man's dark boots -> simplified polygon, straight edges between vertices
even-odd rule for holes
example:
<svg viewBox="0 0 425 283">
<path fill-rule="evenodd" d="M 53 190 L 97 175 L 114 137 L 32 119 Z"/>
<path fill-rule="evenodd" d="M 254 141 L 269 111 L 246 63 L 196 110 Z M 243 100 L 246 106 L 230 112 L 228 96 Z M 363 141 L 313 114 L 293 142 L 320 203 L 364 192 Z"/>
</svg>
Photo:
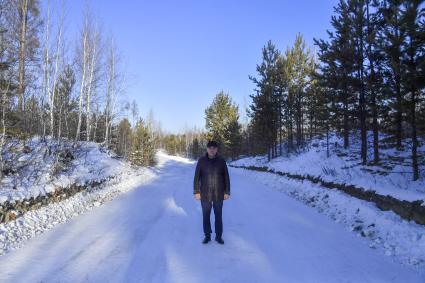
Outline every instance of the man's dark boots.
<svg viewBox="0 0 425 283">
<path fill-rule="evenodd" d="M 205 236 L 202 242 L 204 244 L 209 243 L 207 242 L 211 241 L 211 236 L 209 235 L 205 235 Z"/>
<path fill-rule="evenodd" d="M 221 236 L 216 236 L 215 239 L 219 244 L 224 244 L 224 242 Z"/>
</svg>

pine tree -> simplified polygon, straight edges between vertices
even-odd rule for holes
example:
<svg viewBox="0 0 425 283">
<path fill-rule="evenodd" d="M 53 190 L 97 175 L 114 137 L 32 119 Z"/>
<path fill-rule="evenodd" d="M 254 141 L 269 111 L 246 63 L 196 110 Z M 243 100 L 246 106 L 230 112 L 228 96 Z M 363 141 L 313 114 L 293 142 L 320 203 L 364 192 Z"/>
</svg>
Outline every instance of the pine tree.
<svg viewBox="0 0 425 283">
<path fill-rule="evenodd" d="M 386 0 L 375 5 L 379 12 L 381 19 L 381 26 L 379 29 L 379 39 L 384 58 L 387 71 L 384 73 L 386 86 L 385 91 L 390 102 L 388 106 L 392 111 L 387 111 L 387 115 L 392 119 L 394 119 L 390 126 L 390 132 L 395 133 L 396 143 L 398 149 L 401 149 L 403 136 L 403 107 L 405 103 L 404 95 L 402 93 L 402 83 L 401 78 L 404 71 L 401 62 L 403 54 L 402 53 L 402 45 L 406 34 L 402 28 L 401 18 L 402 8 L 401 6 L 402 0 Z M 393 129 L 393 125 L 395 125 L 395 129 Z"/>
<path fill-rule="evenodd" d="M 202 153 L 202 148 L 199 140 L 195 136 L 195 140 L 194 138 L 193 143 L 191 149 L 191 156 L 194 158 L 198 158 Z"/>
<path fill-rule="evenodd" d="M 55 118 L 57 121 L 57 132 L 56 136 L 59 138 L 62 137 L 62 130 L 64 126 L 66 133 L 66 137 L 69 138 L 70 136 L 70 130 L 68 118 L 71 111 L 77 108 L 76 101 L 74 101 L 72 97 L 72 93 L 76 80 L 74 72 L 71 66 L 67 65 L 64 69 L 61 75 L 59 75 L 58 82 L 56 86 L 55 105 Z"/>
<path fill-rule="evenodd" d="M 151 134 L 148 126 L 144 120 L 141 117 L 136 123 L 132 133 L 132 147 L 129 159 L 134 165 L 149 166 L 154 163 L 154 158 L 155 150 L 153 145 L 154 143 L 151 138 Z"/>
<path fill-rule="evenodd" d="M 130 150 L 131 150 L 132 135 L 132 131 L 130 121 L 129 123 L 128 119 L 124 118 L 120 122 L 117 127 L 117 137 L 118 135 L 117 144 L 113 147 L 115 147 L 116 153 L 120 156 L 127 158 Z"/>
<path fill-rule="evenodd" d="M 415 181 L 419 179 L 419 174 L 418 155 L 417 150 L 418 146 L 417 129 L 417 110 L 416 110 L 418 103 L 422 98 L 425 84 L 424 80 L 425 74 L 424 70 L 425 50 L 425 43 L 424 10 L 423 8 L 424 0 L 405 0 L 403 2 L 404 12 L 402 18 L 402 29 L 405 31 L 406 37 L 402 45 L 403 54 L 402 63 L 405 67 L 406 72 L 402 79 L 405 85 L 406 92 L 410 94 L 410 99 L 408 102 L 408 109 L 410 118 L 412 150 L 412 158 L 413 180 Z"/>
<path fill-rule="evenodd" d="M 284 115 L 283 115 L 285 107 L 286 98 L 286 94 L 288 86 L 288 82 L 285 69 L 287 63 L 286 58 L 280 54 L 277 60 L 276 69 L 277 67 L 276 74 L 276 85 L 275 92 L 276 90 L 277 113 L 278 119 L 277 117 L 278 137 L 279 155 L 283 155 L 283 135 Z M 248 130 L 244 133 L 248 135 Z"/>
<path fill-rule="evenodd" d="M 312 140 L 314 136 L 318 135 L 318 128 L 320 125 L 319 110 L 323 103 L 322 95 L 319 83 L 319 78 L 317 75 L 318 67 L 315 56 L 311 56 L 309 60 L 308 71 L 308 85 L 306 89 L 306 104 L 308 124 L 308 135 L 310 140 Z"/>
<path fill-rule="evenodd" d="M 310 50 L 306 48 L 305 42 L 300 34 L 297 34 L 295 42 L 293 47 L 291 50 L 291 54 L 293 65 L 289 67 L 291 67 L 291 75 L 292 81 L 291 86 L 294 99 L 294 113 L 296 125 L 296 136 L 297 146 L 301 146 L 304 142 L 304 114 L 306 106 L 306 88 L 308 83 L 307 81 L 310 70 L 310 63 L 309 61 L 311 57 Z"/>
<path fill-rule="evenodd" d="M 367 160 L 367 124 L 366 126 L 367 111 L 366 90 L 365 83 L 366 39 L 367 32 L 366 29 L 366 11 L 365 0 L 350 0 L 349 5 L 352 28 L 351 35 L 354 45 L 354 52 L 356 74 L 353 86 L 354 86 L 355 90 L 358 95 L 358 116 L 360 132 L 361 147 L 361 151 L 360 153 L 363 164 L 366 164 Z"/>
<path fill-rule="evenodd" d="M 329 109 L 333 114 L 335 119 L 331 119 L 334 127 L 338 130 L 342 129 L 344 144 L 344 148 L 348 148 L 350 144 L 349 139 L 351 125 L 350 122 L 354 109 L 356 99 L 353 93 L 353 77 L 355 62 L 354 63 L 355 53 L 353 41 L 351 36 L 352 30 L 352 25 L 350 15 L 350 9 L 345 0 L 340 0 L 335 10 L 336 15 L 332 16 L 331 23 L 334 29 L 333 32 L 328 31 L 330 42 L 315 39 L 315 43 L 319 48 L 318 58 L 321 62 L 320 69 L 321 74 L 320 76 L 321 84 L 327 91 L 333 102 Z M 339 122 L 342 121 L 342 126 Z"/>
<path fill-rule="evenodd" d="M 367 82 L 368 93 L 370 97 L 370 104 L 372 121 L 373 141 L 373 162 L 376 166 L 380 161 L 379 152 L 379 127 L 378 122 L 380 109 L 381 107 L 378 101 L 383 96 L 379 94 L 383 92 L 383 56 L 378 38 L 378 33 L 381 28 L 382 30 L 382 23 L 378 12 L 372 12 L 372 8 L 378 4 L 371 5 L 371 0 L 366 0 L 366 18 L 367 36 L 366 45 L 367 43 L 366 55 L 368 63 Z"/>
<path fill-rule="evenodd" d="M 279 52 L 275 46 L 271 41 L 268 41 L 267 45 L 262 48 L 262 63 L 257 66 L 258 79 L 257 77 L 249 76 L 256 86 L 255 90 L 255 94 L 251 94 L 252 102 L 249 109 L 248 114 L 252 119 L 251 122 L 254 138 L 258 143 L 256 150 L 258 152 L 268 152 L 268 160 L 276 156 L 275 148 L 277 135 L 278 121 L 280 116 L 278 112 L 279 106 L 276 91 L 277 82 L 276 77 L 278 64 Z"/>
<path fill-rule="evenodd" d="M 225 156 L 232 157 L 236 157 L 237 153 L 236 149 L 240 147 L 241 140 L 240 139 L 240 131 L 241 127 L 238 120 L 239 120 L 238 106 L 234 103 L 232 101 L 229 95 L 221 91 L 215 97 L 211 105 L 205 109 L 205 114 L 206 128 L 208 132 L 207 134 L 207 138 L 217 141 L 219 144 L 221 153 Z"/>
<path fill-rule="evenodd" d="M 293 68 L 295 59 L 292 55 L 292 50 L 288 47 L 285 52 L 285 55 L 280 57 L 284 58 L 281 65 L 283 69 L 283 71 L 279 73 L 280 80 L 285 82 L 285 88 L 283 99 L 283 114 L 285 122 L 285 126 L 287 134 L 287 155 L 294 149 L 294 135 L 293 130 L 294 126 L 294 108 L 293 73 L 294 75 Z"/>
</svg>

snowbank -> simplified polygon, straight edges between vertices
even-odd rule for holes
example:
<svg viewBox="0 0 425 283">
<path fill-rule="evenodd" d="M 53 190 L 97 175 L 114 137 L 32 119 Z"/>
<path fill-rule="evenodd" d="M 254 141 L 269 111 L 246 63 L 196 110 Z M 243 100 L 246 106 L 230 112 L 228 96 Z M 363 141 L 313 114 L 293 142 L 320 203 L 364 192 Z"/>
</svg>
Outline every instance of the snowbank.
<svg viewBox="0 0 425 283">
<path fill-rule="evenodd" d="M 153 168 L 141 168 L 130 170 L 127 172 L 123 172 L 95 189 L 88 189 L 60 202 L 50 204 L 33 211 L 29 211 L 13 221 L 0 224 L 0 256 L 25 245 L 26 242 L 37 235 L 49 230 L 59 223 L 63 223 L 80 214 L 84 213 L 102 205 L 104 203 L 111 200 L 120 194 L 124 193 L 154 180 L 158 176 Z"/>
<path fill-rule="evenodd" d="M 20 140 L 9 140 L 3 150 L 3 159 L 5 160 L 4 177 L 0 181 L 0 205 L 6 201 L 11 203 L 45 195 L 56 190 L 69 188 L 72 184 L 82 185 L 89 182 L 98 181 L 133 170 L 130 164 L 115 157 L 114 153 L 107 150 L 96 143 L 92 142 L 81 142 L 75 143 L 65 140 L 58 141 L 50 138 L 43 142 L 39 137 L 35 137 L 25 143 L 25 146 Z"/>
<path fill-rule="evenodd" d="M 394 258 L 400 263 L 414 266 L 421 270 L 425 264 L 425 228 L 411 221 L 404 220 L 394 213 L 390 211 L 381 211 L 373 204 L 351 197 L 340 191 L 325 189 L 318 184 L 313 184 L 309 182 L 303 182 L 291 179 L 267 172 L 259 172 L 246 169 L 236 169 L 243 170 L 245 175 L 262 183 L 271 189 L 280 191 L 300 201 L 322 213 L 328 216 L 336 222 L 340 223 L 359 236 L 369 240 L 369 247 L 373 249 L 377 249 L 387 256 Z"/>
<path fill-rule="evenodd" d="M 422 171 L 420 181 L 412 181 L 412 174 L 410 154 L 408 144 L 405 144 L 406 151 L 398 151 L 392 148 L 386 149 L 381 149 L 381 158 L 383 166 L 367 166 L 360 165 L 359 150 L 359 142 L 356 138 L 351 138 L 352 144 L 349 149 L 343 149 L 343 140 L 335 135 L 332 135 L 329 142 L 330 146 L 330 156 L 327 158 L 326 139 L 315 139 L 308 145 L 306 149 L 298 154 L 292 154 L 275 158 L 268 162 L 266 155 L 262 156 L 246 157 L 229 163 L 238 166 L 245 166 L 266 167 L 281 172 L 302 175 L 309 175 L 319 177 L 326 181 L 344 184 L 349 184 L 361 187 L 367 190 L 373 190 L 382 195 L 389 195 L 400 200 L 414 201 L 419 200 L 425 201 L 425 179 Z M 419 148 L 418 152 L 425 152 L 425 145 Z M 372 152 L 368 152 L 368 160 L 372 160 Z"/>
</svg>

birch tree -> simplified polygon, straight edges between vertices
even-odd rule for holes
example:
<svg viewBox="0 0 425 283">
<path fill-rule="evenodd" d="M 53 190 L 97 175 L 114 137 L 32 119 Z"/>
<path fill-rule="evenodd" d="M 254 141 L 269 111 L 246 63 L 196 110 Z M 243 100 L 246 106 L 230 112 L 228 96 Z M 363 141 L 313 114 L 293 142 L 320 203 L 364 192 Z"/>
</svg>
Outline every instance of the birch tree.
<svg viewBox="0 0 425 283">
<path fill-rule="evenodd" d="M 117 72 L 116 67 L 117 61 L 117 57 L 114 39 L 112 38 L 108 49 L 107 60 L 107 76 L 106 80 L 107 86 L 106 96 L 105 117 L 105 136 L 104 141 L 106 146 L 110 145 L 109 144 L 110 136 L 110 132 L 116 100 L 116 90 Z"/>
<path fill-rule="evenodd" d="M 89 16 L 87 11 L 84 20 L 84 24 L 80 36 L 80 43 L 83 47 L 79 50 L 77 50 L 77 54 L 79 52 L 80 58 L 77 58 L 77 60 L 82 61 L 81 72 L 80 85 L 79 98 L 78 119 L 75 140 L 76 141 L 80 139 L 82 121 L 83 107 L 83 102 L 85 98 L 86 80 L 89 56 L 89 49 L 88 51 L 89 45 L 88 41 L 89 31 Z"/>
<path fill-rule="evenodd" d="M 88 8 L 85 13 L 83 26 L 80 33 L 79 45 L 77 48 L 76 61 L 79 66 L 80 78 L 79 105 L 78 114 L 78 120 L 75 140 L 79 140 L 81 135 L 81 131 L 83 119 L 83 114 L 85 114 L 86 122 L 86 139 L 88 142 L 91 138 L 92 122 L 92 111 L 93 97 L 96 91 L 99 78 L 99 71 L 101 56 L 101 35 L 99 27 L 97 23 L 92 21 L 92 16 Z"/>
<path fill-rule="evenodd" d="M 87 83 L 87 90 L 86 99 L 87 97 L 86 106 L 86 140 L 90 141 L 92 126 L 91 120 L 92 116 L 92 104 L 94 92 L 96 85 L 96 79 L 97 67 L 100 57 L 99 44 L 100 46 L 100 32 L 96 23 L 93 30 L 90 25 L 89 34 L 90 39 L 89 44 L 89 53 L 90 57 L 89 64 L 89 75 Z"/>
<path fill-rule="evenodd" d="M 5 145 L 6 131 L 6 113 L 9 107 L 9 98 L 12 87 L 11 86 L 12 76 L 11 59 L 11 55 L 9 51 L 9 42 L 6 42 L 5 37 L 6 31 L 6 24 L 3 17 L 4 13 L 3 5 L 5 1 L 0 0 L 0 83 L 1 115 L 1 134 L 0 143 L 0 181 L 3 176 L 4 163 L 3 158 L 3 150 Z"/>
<path fill-rule="evenodd" d="M 63 38 L 64 6 L 64 2 L 62 1 L 61 9 L 61 13 L 58 24 L 57 33 L 55 40 L 55 51 L 52 58 L 50 58 L 50 40 L 51 26 L 50 1 L 48 1 L 47 8 L 47 13 L 45 23 L 45 39 L 43 56 L 44 58 L 44 73 L 43 88 L 49 105 L 50 127 L 50 134 L 53 138 L 55 135 L 55 109 L 56 89 L 58 78 L 58 74 L 60 67 L 61 58 L 62 54 L 61 54 Z M 58 133 L 59 138 L 60 133 Z"/>
<path fill-rule="evenodd" d="M 54 63 L 53 83 L 53 86 L 49 96 L 50 110 L 50 120 L 51 134 L 53 138 L 54 136 L 54 125 L 55 101 L 56 87 L 58 79 L 58 72 L 60 59 L 61 55 L 60 52 L 62 48 L 61 46 L 62 42 L 63 25 L 64 17 L 64 4 L 62 0 L 61 16 L 60 17 L 57 37 L 56 38 L 56 51 L 54 57 L 55 62 Z M 58 138 L 60 138 L 60 133 L 58 133 Z"/>
</svg>

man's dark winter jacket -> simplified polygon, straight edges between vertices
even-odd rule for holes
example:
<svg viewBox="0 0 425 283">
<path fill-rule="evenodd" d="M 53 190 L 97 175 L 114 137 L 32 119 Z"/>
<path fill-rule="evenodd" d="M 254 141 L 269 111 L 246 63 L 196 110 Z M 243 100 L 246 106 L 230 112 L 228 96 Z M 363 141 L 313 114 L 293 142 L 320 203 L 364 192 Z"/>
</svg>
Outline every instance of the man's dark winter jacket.
<svg viewBox="0 0 425 283">
<path fill-rule="evenodd" d="M 194 186 L 193 193 L 201 193 L 201 200 L 216 201 L 225 199 L 223 198 L 225 193 L 230 195 L 230 182 L 227 165 L 225 159 L 217 153 L 214 158 L 209 158 L 207 151 L 205 155 L 201 156 L 198 160 L 195 172 L 194 181 Z"/>
</svg>

